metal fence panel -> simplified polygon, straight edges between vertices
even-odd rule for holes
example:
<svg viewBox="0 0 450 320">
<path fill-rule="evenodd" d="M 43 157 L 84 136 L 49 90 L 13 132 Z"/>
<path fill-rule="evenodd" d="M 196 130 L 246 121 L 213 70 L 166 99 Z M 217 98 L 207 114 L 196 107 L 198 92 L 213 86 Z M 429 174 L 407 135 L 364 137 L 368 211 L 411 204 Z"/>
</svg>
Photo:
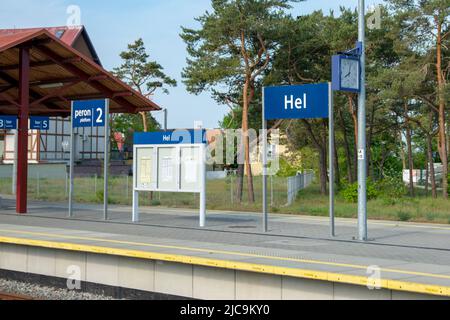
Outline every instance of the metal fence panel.
<svg viewBox="0 0 450 320">
<path fill-rule="evenodd" d="M 289 177 L 287 181 L 287 185 L 288 193 L 287 191 L 288 200 L 287 205 L 289 206 L 293 204 L 297 198 L 298 192 L 307 188 L 313 183 L 314 177 L 314 173 L 312 172 L 307 172 L 309 173 L 304 173 L 291 177 Z"/>
</svg>

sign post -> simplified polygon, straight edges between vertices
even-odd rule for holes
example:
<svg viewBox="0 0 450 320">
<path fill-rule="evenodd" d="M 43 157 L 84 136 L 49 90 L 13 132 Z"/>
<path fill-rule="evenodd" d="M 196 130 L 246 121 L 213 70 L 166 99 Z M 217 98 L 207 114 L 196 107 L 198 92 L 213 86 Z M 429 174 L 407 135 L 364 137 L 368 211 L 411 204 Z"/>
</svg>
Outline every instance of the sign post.
<svg viewBox="0 0 450 320">
<path fill-rule="evenodd" d="M 108 202 L 109 192 L 108 188 L 109 174 L 110 140 L 110 133 L 109 110 L 109 100 L 105 100 L 104 111 L 104 121 L 105 135 L 104 164 L 104 217 L 104 221 L 108 220 Z"/>
<path fill-rule="evenodd" d="M 74 179 L 74 162 L 76 149 L 75 146 L 75 128 L 84 128 L 105 127 L 104 174 L 104 219 L 108 219 L 108 177 L 109 155 L 109 99 L 104 100 L 76 101 L 72 101 L 71 106 L 72 111 L 71 124 L 70 170 L 69 197 L 69 217 L 73 217 L 73 201 Z"/>
<path fill-rule="evenodd" d="M 359 16 L 358 39 L 361 45 L 360 52 L 361 74 L 360 73 L 361 89 L 359 94 L 358 109 L 358 148 L 361 155 L 358 160 L 358 182 L 359 186 L 358 191 L 358 219 L 359 241 L 368 241 L 367 218 L 367 182 L 366 141 L 366 104 L 365 69 L 365 0 L 359 0 Z"/>
<path fill-rule="evenodd" d="M 335 236 L 334 215 L 334 118 L 333 113 L 334 109 L 331 83 L 321 83 L 319 84 L 313 84 L 293 86 L 285 86 L 267 87 L 263 88 L 263 190 L 263 226 L 264 232 L 268 232 L 267 177 L 267 121 L 278 119 L 324 119 L 329 118 L 329 146 L 330 150 L 329 154 L 330 172 L 330 205 L 331 235 Z"/>
<path fill-rule="evenodd" d="M 358 0 L 359 21 L 358 32 L 358 40 L 356 48 L 333 56 L 332 63 L 332 87 L 334 91 L 338 91 L 353 92 L 358 94 L 358 189 L 358 240 L 363 241 L 368 241 L 367 218 L 367 167 L 366 122 L 366 106 L 365 63 L 366 56 L 365 53 L 365 0 Z"/>
<path fill-rule="evenodd" d="M 267 157 L 268 147 L 268 139 L 267 124 L 266 113 L 265 96 L 265 92 L 266 88 L 263 86 L 262 112 L 263 140 L 263 170 L 263 232 L 268 232 L 268 211 L 267 188 L 267 177 L 268 161 Z"/>
<path fill-rule="evenodd" d="M 332 237 L 336 237 L 335 230 L 335 172 L 335 168 L 334 164 L 335 160 L 335 143 L 334 120 L 334 102 L 333 91 L 330 84 L 329 89 L 329 181 L 330 188 L 329 189 L 329 197 L 330 205 L 329 203 L 330 225 L 330 233 Z"/>
</svg>

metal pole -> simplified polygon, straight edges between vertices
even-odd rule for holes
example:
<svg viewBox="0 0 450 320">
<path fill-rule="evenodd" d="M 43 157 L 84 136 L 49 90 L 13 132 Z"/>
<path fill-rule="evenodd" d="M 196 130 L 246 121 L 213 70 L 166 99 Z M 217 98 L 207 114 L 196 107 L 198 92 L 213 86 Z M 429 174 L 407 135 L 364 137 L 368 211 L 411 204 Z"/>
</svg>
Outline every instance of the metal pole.
<svg viewBox="0 0 450 320">
<path fill-rule="evenodd" d="M 109 99 L 106 99 L 105 108 L 105 138 L 104 161 L 104 220 L 108 220 L 108 180 L 109 166 L 110 136 L 109 132 L 110 128 L 109 123 Z"/>
<path fill-rule="evenodd" d="M 139 222 L 139 193 L 136 189 L 137 183 L 137 149 L 138 148 L 134 147 L 133 154 L 134 155 L 133 160 L 133 177 L 132 198 L 132 222 L 135 223 Z"/>
<path fill-rule="evenodd" d="M 366 108 L 365 101 L 366 103 L 365 64 L 365 0 L 359 0 L 359 26 L 358 31 L 359 35 L 358 37 L 361 44 L 361 91 L 359 95 L 358 112 L 358 172 L 358 229 L 359 233 L 358 237 L 360 241 L 366 241 L 368 236 L 367 227 L 367 187 L 366 183 L 367 177 L 366 152 Z"/>
<path fill-rule="evenodd" d="M 330 232 L 332 237 L 335 237 L 335 185 L 334 150 L 335 148 L 334 133 L 334 108 L 333 93 L 331 83 L 329 83 L 329 181 L 329 196 L 330 206 L 329 210 L 330 216 Z"/>
<path fill-rule="evenodd" d="M 73 107 L 73 101 L 71 104 L 71 117 L 70 138 L 70 159 L 69 180 L 69 218 L 73 217 L 73 198 L 74 180 L 74 166 L 75 146 L 74 131 L 73 124 L 74 126 Z"/>
<path fill-rule="evenodd" d="M 17 179 L 18 153 L 18 131 L 16 128 L 14 135 L 14 158 L 12 174 L 12 195 L 16 195 L 17 183 Z"/>
<path fill-rule="evenodd" d="M 201 185 L 200 200 L 200 227 L 202 228 L 206 226 L 206 162 L 205 164 L 206 158 L 206 144 L 204 144 L 201 148 L 201 155 L 200 159 L 201 163 L 200 162 L 201 168 L 201 174 L 200 181 Z"/>
<path fill-rule="evenodd" d="M 163 111 L 164 111 L 164 130 L 167 131 L 168 129 L 168 111 L 166 107 Z"/>
<path fill-rule="evenodd" d="M 270 178 L 270 183 L 271 187 L 270 185 L 271 191 L 271 207 L 274 207 L 274 197 L 273 182 L 273 175 L 271 175 Z"/>
<path fill-rule="evenodd" d="M 268 232 L 268 212 L 267 189 L 267 122 L 265 116 L 265 89 L 263 86 L 262 99 L 262 111 L 263 141 L 263 198 L 263 232 Z"/>
<path fill-rule="evenodd" d="M 129 198 L 129 177 L 127 174 L 126 179 L 126 200 L 130 199 Z"/>
<path fill-rule="evenodd" d="M 66 167 L 65 178 L 65 198 L 67 198 L 68 194 L 68 179 L 69 181 L 68 176 L 67 169 Z"/>
<path fill-rule="evenodd" d="M 37 173 L 37 190 L 36 188 L 37 199 L 39 199 L 40 195 L 40 176 L 38 171 Z M 37 170 L 39 170 L 38 167 Z"/>
</svg>

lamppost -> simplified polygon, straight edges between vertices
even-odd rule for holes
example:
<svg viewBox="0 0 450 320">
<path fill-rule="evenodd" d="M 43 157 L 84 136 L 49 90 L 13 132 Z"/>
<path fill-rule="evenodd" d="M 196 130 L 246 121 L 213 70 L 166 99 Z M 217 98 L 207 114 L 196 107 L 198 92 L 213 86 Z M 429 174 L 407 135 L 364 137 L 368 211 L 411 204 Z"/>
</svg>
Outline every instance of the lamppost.
<svg viewBox="0 0 450 320">
<path fill-rule="evenodd" d="M 367 241 L 368 234 L 367 227 L 367 164 L 366 160 L 367 156 L 366 145 L 366 87 L 365 83 L 366 79 L 365 70 L 365 0 L 359 0 L 358 10 L 359 14 L 358 40 L 361 46 L 360 58 L 361 66 L 361 90 L 359 94 L 358 111 L 358 239 L 361 241 Z"/>
</svg>

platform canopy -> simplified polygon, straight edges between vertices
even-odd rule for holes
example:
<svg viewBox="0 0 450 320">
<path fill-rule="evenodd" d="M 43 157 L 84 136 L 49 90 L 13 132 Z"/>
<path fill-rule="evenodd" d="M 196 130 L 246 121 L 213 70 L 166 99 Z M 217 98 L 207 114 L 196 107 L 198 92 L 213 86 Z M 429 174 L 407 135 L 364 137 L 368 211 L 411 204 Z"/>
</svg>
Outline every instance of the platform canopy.
<svg viewBox="0 0 450 320">
<path fill-rule="evenodd" d="M 71 101 L 78 100 L 110 99 L 109 107 L 110 113 L 134 113 L 161 110 L 160 107 L 105 70 L 101 65 L 90 41 L 84 41 L 78 50 L 74 47 L 76 39 L 82 34 L 87 35 L 83 28 L 73 28 L 65 27 L 58 29 L 44 28 L 36 29 L 0 30 L 0 115 L 18 115 L 18 121 L 16 157 L 17 161 L 16 212 L 22 214 L 27 212 L 28 148 L 28 129 L 30 116 L 60 116 L 65 117 L 71 115 Z"/>
<path fill-rule="evenodd" d="M 159 106 L 142 95 L 101 67 L 101 65 L 69 45 L 50 30 L 43 28 L 41 29 L 0 30 L 0 114 L 7 115 L 18 115 L 21 103 L 19 102 L 20 72 L 27 73 L 25 77 L 29 79 L 29 115 L 64 116 L 70 116 L 70 100 L 110 99 L 110 113 L 135 113 L 143 111 L 152 111 L 161 110 Z M 24 64 L 25 68 L 20 69 L 20 49 L 26 49 L 28 61 Z"/>
</svg>

